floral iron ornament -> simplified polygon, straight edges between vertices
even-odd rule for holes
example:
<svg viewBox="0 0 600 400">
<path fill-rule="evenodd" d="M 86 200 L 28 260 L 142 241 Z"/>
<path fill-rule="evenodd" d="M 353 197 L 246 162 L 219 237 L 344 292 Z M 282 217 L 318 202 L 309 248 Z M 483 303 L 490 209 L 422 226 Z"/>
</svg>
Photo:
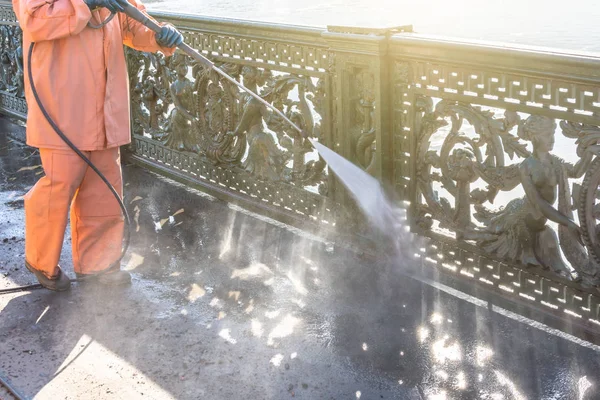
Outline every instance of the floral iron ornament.
<svg viewBox="0 0 600 400">
<path fill-rule="evenodd" d="M 548 269 L 567 279 L 580 280 L 587 286 L 600 285 L 600 269 L 596 223 L 595 203 L 590 205 L 590 199 L 595 200 L 596 187 L 591 187 L 594 181 L 600 182 L 600 165 L 597 170 L 589 168 L 599 151 L 600 129 L 562 121 L 560 125 L 564 135 L 577 140 L 577 153 L 580 158 L 576 163 L 570 163 L 553 154 L 557 125 L 554 119 L 544 116 L 532 115 L 523 120 L 514 112 L 507 111 L 502 119 L 495 118 L 494 114 L 466 104 L 440 101 L 434 109 L 431 100 L 421 99 L 423 116 L 417 121 L 420 129 L 419 153 L 424 161 L 418 165 L 419 190 L 425 201 L 418 213 L 432 222 L 438 220 L 440 228 L 453 230 L 457 239 L 473 242 L 487 254 L 504 261 Z M 500 191 L 510 191 L 519 186 L 526 195 L 509 201 L 504 208 L 494 209 L 490 207 Z M 431 150 L 431 137 L 447 125 L 447 117 L 452 123 L 439 151 Z M 581 178 L 588 171 L 596 175 L 585 178 L 583 188 L 575 186 L 578 197 L 573 201 L 571 179 Z M 454 198 L 454 207 L 445 197 L 439 197 L 434 188 L 439 185 Z M 524 159 L 520 163 L 505 165 L 505 154 L 511 159 L 516 155 Z M 481 180 L 488 186 L 472 189 L 472 185 Z M 576 222 L 574 211 L 576 207 L 582 227 Z M 469 134 L 465 121 L 470 124 L 475 134 Z M 557 232 L 550 225 L 550 221 L 558 225 Z M 523 141 L 531 143 L 531 153 Z M 511 133 L 516 127 L 517 135 Z"/>
<path fill-rule="evenodd" d="M 270 70 L 230 63 L 222 63 L 218 67 L 236 79 L 277 109 L 306 133 L 306 138 L 292 127 L 279 115 L 217 73 L 181 54 L 174 55 L 169 61 L 142 53 L 131 53 L 129 57 L 130 75 L 137 78 L 132 83 L 132 114 L 134 121 L 134 133 L 140 135 L 146 133 L 174 150 L 201 154 L 217 165 L 232 168 L 240 167 L 259 180 L 292 183 L 305 186 L 317 185 L 322 194 L 327 191 L 325 163 L 320 157 L 308 157 L 314 150 L 307 137 L 319 137 L 321 129 L 320 120 L 314 117 L 323 111 L 322 105 L 325 94 L 323 79 L 313 82 L 313 78 L 289 74 L 274 75 Z"/>
</svg>

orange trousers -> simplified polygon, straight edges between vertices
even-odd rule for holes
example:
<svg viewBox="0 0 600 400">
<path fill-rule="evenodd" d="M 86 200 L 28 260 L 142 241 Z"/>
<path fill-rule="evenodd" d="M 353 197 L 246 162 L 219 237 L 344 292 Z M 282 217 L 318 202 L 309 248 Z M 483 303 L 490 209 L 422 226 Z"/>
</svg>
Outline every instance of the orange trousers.
<svg viewBox="0 0 600 400">
<path fill-rule="evenodd" d="M 70 213 L 72 244 L 72 253 L 75 272 L 83 274 L 96 273 L 108 268 L 120 255 L 123 235 L 124 223 L 119 204 L 105 184 L 92 169 L 71 150 L 40 149 L 43 170 L 45 174 L 25 196 L 25 260 L 36 269 L 43 272 L 48 278 L 54 278 L 58 273 L 58 266 L 68 219 Z M 106 177 L 122 197 L 122 178 L 119 147 L 99 151 L 83 152 Z"/>
</svg>

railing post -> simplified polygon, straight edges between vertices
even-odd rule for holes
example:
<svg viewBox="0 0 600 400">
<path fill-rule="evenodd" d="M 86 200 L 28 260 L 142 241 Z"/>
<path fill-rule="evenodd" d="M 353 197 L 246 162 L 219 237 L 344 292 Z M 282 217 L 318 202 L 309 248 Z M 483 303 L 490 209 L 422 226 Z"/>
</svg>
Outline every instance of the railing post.
<svg viewBox="0 0 600 400">
<path fill-rule="evenodd" d="M 413 30 L 410 26 L 376 29 L 351 27 L 329 26 L 327 31 L 322 34 L 329 44 L 331 52 L 335 54 L 335 64 L 332 72 L 333 112 L 333 149 L 340 154 L 363 168 L 386 184 L 391 182 L 393 175 L 392 130 L 390 65 L 388 57 L 388 40 L 390 35 Z M 335 185 L 336 202 L 347 204 L 339 193 L 344 193 Z"/>
</svg>

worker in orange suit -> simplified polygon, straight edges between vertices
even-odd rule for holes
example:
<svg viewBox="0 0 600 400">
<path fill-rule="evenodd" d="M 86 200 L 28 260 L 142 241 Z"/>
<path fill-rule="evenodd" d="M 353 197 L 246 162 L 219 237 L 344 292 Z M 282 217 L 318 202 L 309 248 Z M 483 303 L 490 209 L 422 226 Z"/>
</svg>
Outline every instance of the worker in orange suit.
<svg viewBox="0 0 600 400">
<path fill-rule="evenodd" d="M 130 118 L 128 80 L 123 44 L 140 51 L 165 53 L 169 57 L 184 38 L 172 25 L 163 24 L 160 32 L 156 33 L 121 12 L 127 0 L 13 0 L 13 7 L 23 32 L 23 48 L 28 50 L 31 42 L 35 42 L 31 69 L 35 86 L 43 106 L 60 129 L 100 170 L 122 197 L 122 180 L 119 147 L 130 142 Z M 44 175 L 25 196 L 25 264 L 43 286 L 52 290 L 62 291 L 70 288 L 70 280 L 58 264 L 70 211 L 73 262 L 76 275 L 102 284 L 117 285 L 130 283 L 132 277 L 118 266 L 111 268 L 121 253 L 124 223 L 119 204 L 105 184 L 59 137 L 43 115 L 34 98 L 28 79 L 25 79 L 25 95 L 28 105 L 28 112 L 26 132 L 28 145 L 39 148 Z M 112 12 L 119 13 L 103 27 L 94 29 L 109 17 Z M 28 76 L 28 51 L 24 51 L 25 76 Z M 136 0 L 130 3 L 145 13 L 145 7 Z"/>
</svg>

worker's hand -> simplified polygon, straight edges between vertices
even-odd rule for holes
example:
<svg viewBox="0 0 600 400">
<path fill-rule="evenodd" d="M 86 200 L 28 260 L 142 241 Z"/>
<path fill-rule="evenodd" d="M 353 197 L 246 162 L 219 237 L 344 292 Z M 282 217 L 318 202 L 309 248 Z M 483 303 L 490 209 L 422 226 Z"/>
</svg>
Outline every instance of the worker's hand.
<svg viewBox="0 0 600 400">
<path fill-rule="evenodd" d="M 125 7 L 129 4 L 127 0 L 84 0 L 90 9 L 93 10 L 97 8 L 102 7 L 106 8 L 113 13 L 123 12 Z"/>
<path fill-rule="evenodd" d="M 183 36 L 176 28 L 171 25 L 164 25 L 160 31 L 160 32 L 156 33 L 156 40 L 159 45 L 166 48 L 173 48 L 179 45 L 183 42 Z"/>
</svg>

